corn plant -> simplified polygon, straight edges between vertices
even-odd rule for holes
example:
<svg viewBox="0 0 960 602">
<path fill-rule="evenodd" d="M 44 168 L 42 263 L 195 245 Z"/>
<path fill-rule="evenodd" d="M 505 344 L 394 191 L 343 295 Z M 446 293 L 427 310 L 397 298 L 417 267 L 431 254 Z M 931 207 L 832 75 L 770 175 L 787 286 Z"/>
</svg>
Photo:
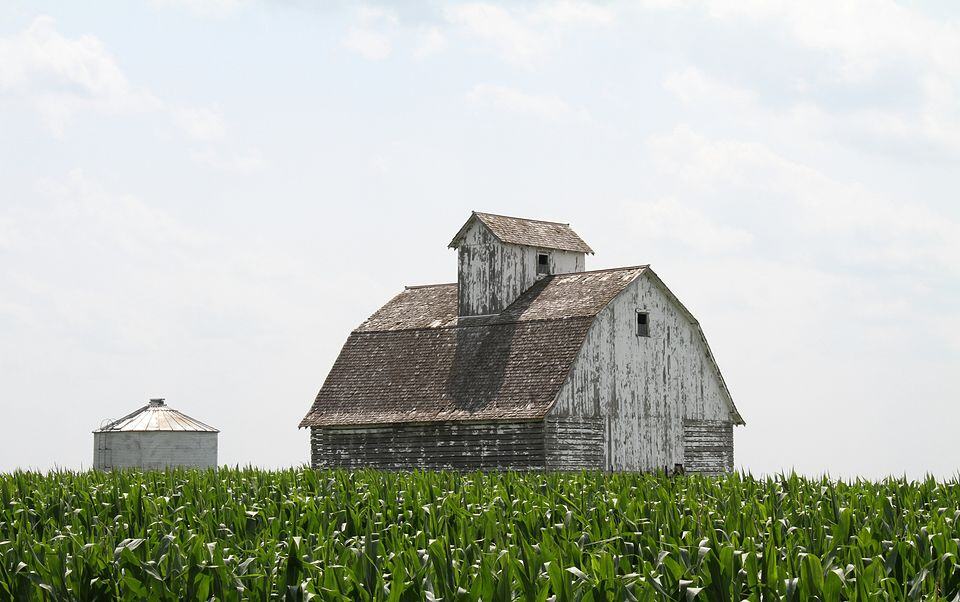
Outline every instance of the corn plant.
<svg viewBox="0 0 960 602">
<path fill-rule="evenodd" d="M 761 479 L 739 473 L 719 478 L 593 473 L 567 474 L 264 470 L 235 468 L 210 471 L 0 473 L 0 600 L 340 600 L 344 601 L 475 600 L 520 601 L 683 600 L 954 600 L 960 596 L 960 570 L 958 566 L 960 491 L 957 481 L 887 479 L 881 482 L 802 478 L 792 474 Z"/>
</svg>

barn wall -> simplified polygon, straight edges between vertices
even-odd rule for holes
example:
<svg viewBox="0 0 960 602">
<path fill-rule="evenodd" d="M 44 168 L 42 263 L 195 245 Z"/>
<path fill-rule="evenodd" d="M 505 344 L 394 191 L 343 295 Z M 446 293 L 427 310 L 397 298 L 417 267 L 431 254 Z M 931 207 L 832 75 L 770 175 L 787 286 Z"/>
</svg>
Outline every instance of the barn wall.
<svg viewBox="0 0 960 602">
<path fill-rule="evenodd" d="M 536 267 L 537 248 L 502 243 L 480 221 L 476 221 L 465 234 L 458 249 L 459 315 L 483 315 L 499 313 L 511 303 L 537 280 Z M 545 250 L 549 253 L 551 274 L 576 272 L 585 270 L 585 253 Z"/>
<path fill-rule="evenodd" d="M 728 421 L 696 420 L 687 419 L 683 421 L 684 440 L 684 467 L 689 472 L 708 474 L 717 474 L 732 471 L 734 459 L 733 448 L 733 424 Z"/>
<path fill-rule="evenodd" d="M 94 468 L 104 470 L 115 468 L 128 468 L 161 469 L 169 467 L 187 467 L 208 468 L 217 466 L 217 432 L 168 432 L 160 431 L 132 432 L 102 432 L 94 433 Z"/>
<path fill-rule="evenodd" d="M 420 468 L 470 470 L 486 469 L 515 470 L 544 469 L 544 422 L 523 422 L 519 423 L 451 423 L 405 424 L 364 427 L 311 428 L 311 463 L 314 468 L 356 468 L 365 467 L 399 470 Z"/>
<path fill-rule="evenodd" d="M 731 417 L 721 383 L 696 327 L 649 276 L 641 275 L 598 315 L 549 417 L 580 417 L 602 420 L 604 427 L 604 468 L 608 470 L 652 470 L 684 463 L 683 419 L 731 422 Z M 636 314 L 638 310 L 649 312 L 650 337 L 638 337 L 636 331 Z"/>
<path fill-rule="evenodd" d="M 552 417 L 545 421 L 546 468 L 552 470 L 568 471 L 585 470 L 601 470 L 603 466 L 603 449 L 604 427 L 603 421 L 599 418 Z"/>
</svg>

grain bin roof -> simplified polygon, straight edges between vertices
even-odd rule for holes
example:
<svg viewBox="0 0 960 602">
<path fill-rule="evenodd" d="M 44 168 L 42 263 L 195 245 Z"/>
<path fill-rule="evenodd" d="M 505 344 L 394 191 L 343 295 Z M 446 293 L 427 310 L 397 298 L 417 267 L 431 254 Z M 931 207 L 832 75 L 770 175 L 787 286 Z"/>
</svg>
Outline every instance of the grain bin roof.
<svg viewBox="0 0 960 602">
<path fill-rule="evenodd" d="M 479 220 L 502 242 L 512 244 L 593 254 L 593 250 L 570 228 L 569 224 L 536 220 L 485 213 L 474 212 L 450 243 L 449 247 L 454 248 L 458 247 L 463 236 L 475 220 Z"/>
<path fill-rule="evenodd" d="M 444 421 L 505 421 L 542 419 L 550 409 L 597 313 L 647 269 L 643 266 L 549 276 L 537 282 L 498 316 L 457 318 L 457 284 L 408 288 L 382 307 L 350 335 L 306 417 L 301 421 L 300 427 Z"/>
<path fill-rule="evenodd" d="M 95 432 L 111 432 L 122 431 L 126 432 L 143 431 L 173 431 L 196 432 L 219 432 L 219 430 L 192 418 L 166 405 L 163 399 L 152 399 L 148 404 L 125 416 L 102 427 Z"/>
</svg>

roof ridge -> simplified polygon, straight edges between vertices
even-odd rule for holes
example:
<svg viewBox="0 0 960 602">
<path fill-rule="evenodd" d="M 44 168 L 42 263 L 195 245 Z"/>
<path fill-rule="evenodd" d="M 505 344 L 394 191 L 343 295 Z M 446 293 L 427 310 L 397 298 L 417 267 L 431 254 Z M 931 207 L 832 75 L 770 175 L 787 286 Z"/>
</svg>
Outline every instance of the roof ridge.
<svg viewBox="0 0 960 602">
<path fill-rule="evenodd" d="M 405 285 L 404 289 L 409 290 L 426 288 L 457 285 L 458 283 L 454 282 L 452 283 L 437 283 L 433 284 L 413 285 Z"/>
<path fill-rule="evenodd" d="M 578 320 L 587 319 L 591 320 L 595 319 L 596 315 L 573 315 L 545 318 L 502 320 L 504 321 L 496 321 L 494 320 L 502 314 L 493 314 L 489 321 L 484 321 L 471 324 L 460 324 L 446 325 L 435 327 L 421 327 L 394 329 L 372 330 L 353 330 L 350 335 L 386 334 L 393 333 L 400 333 L 418 331 L 429 331 L 433 332 L 437 331 L 461 328 L 471 328 L 489 326 L 504 326 L 516 324 L 520 324 L 561 321 L 566 320 Z M 460 316 L 459 318 L 469 318 L 477 316 Z"/>
<path fill-rule="evenodd" d="M 649 269 L 651 264 L 640 264 L 638 265 L 626 266 L 588 270 L 577 272 L 570 272 L 559 274 L 554 274 L 550 276 L 551 278 L 574 275 L 597 273 L 601 272 L 620 271 L 636 269 Z"/>
<path fill-rule="evenodd" d="M 555 225 L 570 226 L 570 223 L 559 222 L 539 219 L 529 218 L 484 212 L 472 211 L 472 214 L 477 215 L 489 215 L 489 216 L 533 222 L 549 224 Z"/>
</svg>

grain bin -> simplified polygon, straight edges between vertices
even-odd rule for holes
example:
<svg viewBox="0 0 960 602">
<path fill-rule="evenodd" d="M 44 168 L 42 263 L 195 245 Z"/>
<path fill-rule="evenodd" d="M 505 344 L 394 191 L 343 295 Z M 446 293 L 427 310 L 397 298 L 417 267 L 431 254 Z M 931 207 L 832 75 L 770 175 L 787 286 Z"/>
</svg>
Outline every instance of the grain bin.
<svg viewBox="0 0 960 602">
<path fill-rule="evenodd" d="M 170 467 L 185 467 L 208 468 L 217 466 L 218 440 L 218 430 L 194 419 L 166 405 L 164 399 L 151 399 L 147 405 L 94 431 L 94 469 L 104 470 L 119 468 L 162 469 Z"/>
</svg>

